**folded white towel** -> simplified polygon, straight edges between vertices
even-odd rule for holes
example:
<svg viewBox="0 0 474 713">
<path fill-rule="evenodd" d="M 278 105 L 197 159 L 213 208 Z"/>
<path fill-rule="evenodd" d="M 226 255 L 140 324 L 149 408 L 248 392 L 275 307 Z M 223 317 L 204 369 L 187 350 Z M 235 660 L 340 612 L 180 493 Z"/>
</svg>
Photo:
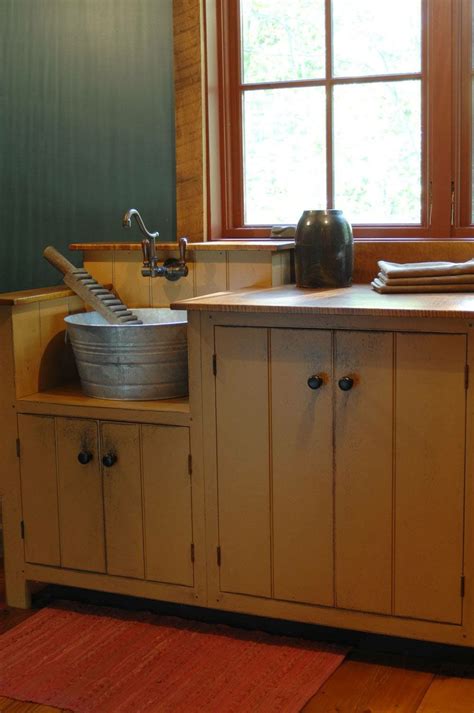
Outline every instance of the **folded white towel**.
<svg viewBox="0 0 474 713">
<path fill-rule="evenodd" d="M 378 272 L 377 279 L 384 284 L 392 286 L 409 285 L 414 285 L 461 284 L 467 284 L 474 283 L 474 273 L 470 274 L 450 275 L 423 277 L 390 278 L 389 278 L 384 272 Z"/>
<path fill-rule="evenodd" d="M 474 292 L 474 283 L 441 284 L 405 285 L 390 285 L 386 284 L 376 277 L 371 283 L 371 285 L 375 291 L 383 294 L 396 293 L 421 293 Z"/>
<path fill-rule="evenodd" d="M 464 263 L 440 262 L 422 262 L 401 264 L 384 261 L 378 261 L 379 270 L 388 278 L 426 277 L 470 274 L 474 274 L 474 258 Z"/>
</svg>

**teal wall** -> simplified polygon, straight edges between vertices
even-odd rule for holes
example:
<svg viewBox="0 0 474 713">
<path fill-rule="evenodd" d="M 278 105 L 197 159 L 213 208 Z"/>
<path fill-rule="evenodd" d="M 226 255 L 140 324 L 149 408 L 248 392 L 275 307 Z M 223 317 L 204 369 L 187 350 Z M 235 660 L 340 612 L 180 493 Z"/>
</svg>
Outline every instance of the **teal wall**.
<svg viewBox="0 0 474 713">
<path fill-rule="evenodd" d="M 121 216 L 127 208 L 137 207 L 149 229 L 160 230 L 160 240 L 175 240 L 175 158 L 173 74 L 172 0 L 0 0 L 0 292 L 61 283 L 61 275 L 42 258 L 42 248 L 51 243 L 79 265 L 80 253 L 68 253 L 67 247 L 70 242 L 99 241 L 138 241 L 141 237 L 135 225 L 131 231 L 121 229 Z"/>
</svg>

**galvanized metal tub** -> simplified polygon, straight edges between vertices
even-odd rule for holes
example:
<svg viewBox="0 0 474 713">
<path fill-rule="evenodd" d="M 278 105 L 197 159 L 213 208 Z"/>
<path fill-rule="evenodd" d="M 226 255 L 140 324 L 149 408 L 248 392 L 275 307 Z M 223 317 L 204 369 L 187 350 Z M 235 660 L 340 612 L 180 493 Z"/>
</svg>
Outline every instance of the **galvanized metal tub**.
<svg viewBox="0 0 474 713">
<path fill-rule="evenodd" d="M 188 392 L 187 365 L 187 312 L 182 310 L 173 311 L 166 308 L 153 309 L 133 309 L 134 313 L 144 322 L 140 325 L 126 324 L 122 325 L 110 324 L 97 312 L 85 312 L 66 317 L 67 330 L 73 349 L 83 391 L 87 396 L 118 400 L 145 400 L 162 399 L 185 396 Z"/>
</svg>

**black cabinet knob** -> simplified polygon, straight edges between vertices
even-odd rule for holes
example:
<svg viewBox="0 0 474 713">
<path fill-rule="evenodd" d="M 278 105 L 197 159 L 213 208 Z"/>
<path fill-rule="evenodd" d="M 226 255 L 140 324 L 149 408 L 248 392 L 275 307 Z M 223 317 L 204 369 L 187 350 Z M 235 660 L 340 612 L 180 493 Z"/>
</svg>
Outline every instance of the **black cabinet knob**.
<svg viewBox="0 0 474 713">
<path fill-rule="evenodd" d="M 93 455 L 90 451 L 82 450 L 78 455 L 78 460 L 80 464 L 85 465 L 89 463 L 93 459 Z"/>
<path fill-rule="evenodd" d="M 117 457 L 115 453 L 108 453 L 103 456 L 102 461 L 103 465 L 108 468 L 113 466 L 116 462 L 117 461 Z"/>
<path fill-rule="evenodd" d="M 317 375 L 312 375 L 314 376 L 309 377 L 307 381 L 309 388 L 315 390 L 320 388 L 323 384 L 323 380 L 321 376 Z"/>
<path fill-rule="evenodd" d="M 346 376 L 341 378 L 338 382 L 338 384 L 339 388 L 343 391 L 348 391 L 352 388 L 354 384 L 354 380 L 350 377 Z"/>
</svg>

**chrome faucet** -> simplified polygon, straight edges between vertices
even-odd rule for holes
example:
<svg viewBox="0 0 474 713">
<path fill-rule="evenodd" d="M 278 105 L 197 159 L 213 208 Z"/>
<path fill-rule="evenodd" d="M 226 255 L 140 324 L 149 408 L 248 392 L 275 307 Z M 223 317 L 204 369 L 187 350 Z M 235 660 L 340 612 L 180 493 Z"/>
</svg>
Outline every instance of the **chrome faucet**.
<svg viewBox="0 0 474 713">
<path fill-rule="evenodd" d="M 148 231 L 138 211 L 132 208 L 127 211 L 123 216 L 121 225 L 125 228 L 131 228 L 131 218 L 135 217 L 140 230 L 145 235 L 145 239 L 141 241 L 143 257 L 143 262 L 142 275 L 148 277 L 164 277 L 171 281 L 175 281 L 182 277 L 188 276 L 188 268 L 186 264 L 186 256 L 187 238 L 183 237 L 179 239 L 179 259 L 175 258 L 169 258 L 164 261 L 163 265 L 158 265 L 158 259 L 156 255 L 156 240 L 159 236 L 159 232 L 151 233 Z"/>
</svg>

